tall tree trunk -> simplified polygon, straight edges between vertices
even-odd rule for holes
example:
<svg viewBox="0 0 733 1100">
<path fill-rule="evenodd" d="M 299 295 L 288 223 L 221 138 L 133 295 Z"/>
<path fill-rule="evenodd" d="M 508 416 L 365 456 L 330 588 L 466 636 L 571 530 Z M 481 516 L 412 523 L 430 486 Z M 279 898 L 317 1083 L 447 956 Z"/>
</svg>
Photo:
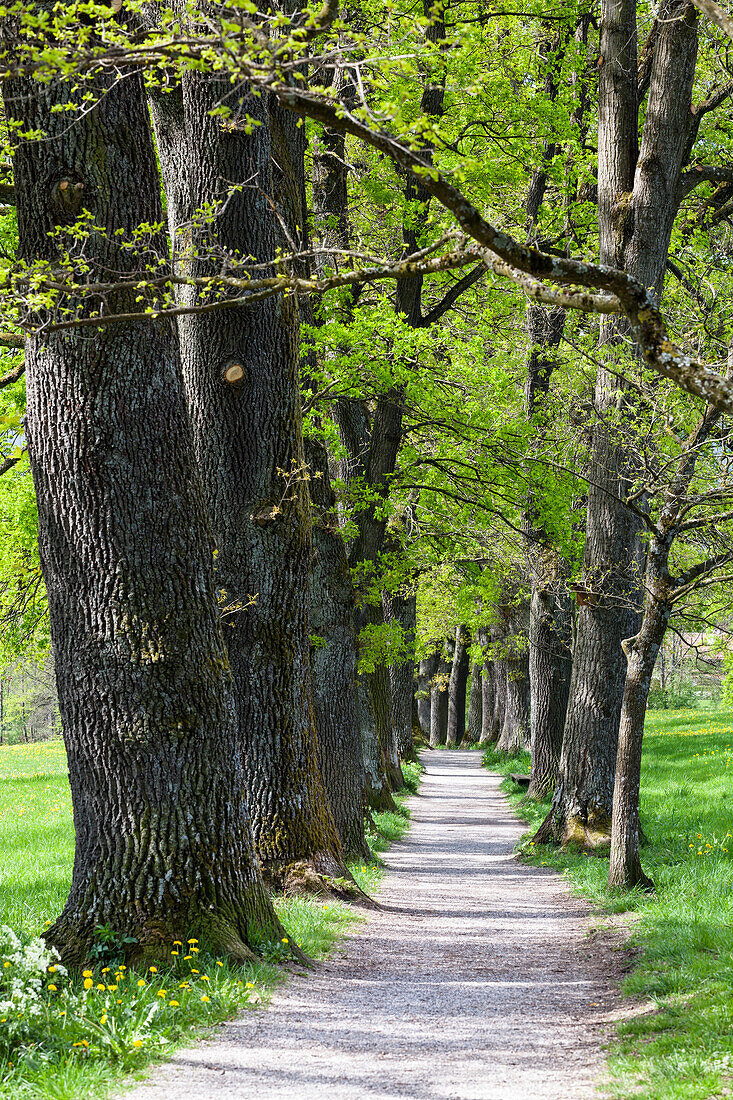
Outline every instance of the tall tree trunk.
<svg viewBox="0 0 733 1100">
<path fill-rule="evenodd" d="M 386 621 L 394 620 L 402 626 L 404 642 L 409 654 L 407 660 L 390 666 L 389 673 L 392 707 L 392 716 L 397 750 L 400 760 L 413 761 L 417 760 L 413 737 L 413 704 L 415 692 L 415 667 L 414 654 L 416 623 L 416 596 L 412 594 L 383 594 L 383 607 Z"/>
<path fill-rule="evenodd" d="M 497 750 L 510 754 L 530 746 L 530 733 L 529 655 L 527 637 L 529 611 L 526 602 L 513 600 L 501 607 L 501 623 L 492 629 L 492 639 L 496 640 L 502 656 L 494 661 L 499 672 L 502 680 L 503 696 Z"/>
<path fill-rule="evenodd" d="M 612 817 L 612 838 L 609 871 L 609 886 L 629 888 L 639 885 L 648 890 L 653 885 L 642 869 L 639 851 L 639 797 L 644 724 L 650 684 L 657 653 L 666 629 L 666 617 L 659 612 L 645 617 L 639 633 L 631 643 L 621 714 Z"/>
<path fill-rule="evenodd" d="M 370 695 L 369 686 L 364 676 L 357 676 L 357 693 L 363 763 L 364 767 L 365 795 L 368 808 L 376 812 L 397 810 L 385 772 L 384 756 L 378 737 L 375 714 Z"/>
<path fill-rule="evenodd" d="M 370 673 L 366 674 L 372 710 L 374 714 L 378 739 L 382 750 L 386 775 L 391 791 L 403 789 L 404 781 L 401 769 L 394 730 L 389 672 L 386 665 L 380 664 Z"/>
<path fill-rule="evenodd" d="M 182 318 L 180 324 L 183 369 L 194 428 L 194 441 L 218 549 L 218 575 L 227 622 L 227 643 L 234 680 L 237 719 L 258 856 L 269 877 L 289 888 L 318 887 L 318 876 L 345 877 L 343 853 L 319 770 L 311 688 L 309 648 L 309 576 L 312 548 L 310 506 L 301 431 L 298 365 L 298 312 L 293 299 L 280 299 Z M 261 263 L 273 262 L 277 244 L 271 165 L 270 120 L 262 97 L 246 94 L 232 103 L 230 85 L 212 77 L 184 74 L 184 102 L 192 201 L 195 207 L 224 202 L 213 221 L 199 229 L 193 274 L 208 275 L 218 272 L 224 255 L 230 263 L 253 256 Z M 208 113 L 225 97 L 233 108 L 235 122 L 227 131 Z M 258 120 L 251 133 L 236 128 L 236 120 L 248 117 Z"/>
<path fill-rule="evenodd" d="M 438 667 L 432 681 L 431 696 L 431 712 L 430 747 L 435 748 L 445 746 L 447 735 L 448 705 L 448 685 L 452 669 L 454 642 L 454 638 L 447 638 L 444 643 L 442 651 L 439 657 Z"/>
<path fill-rule="evenodd" d="M 418 667 L 418 679 L 417 704 L 420 729 L 425 737 L 430 738 L 431 722 L 431 696 L 432 680 L 437 671 L 439 663 L 439 657 L 437 652 L 421 660 Z"/>
<path fill-rule="evenodd" d="M 637 632 L 642 554 L 640 543 L 641 520 L 624 505 L 633 474 L 634 395 L 619 377 L 619 361 L 599 368 L 595 401 L 597 420 L 593 430 L 583 588 L 593 594 L 580 601 L 570 694 L 558 780 L 551 811 L 538 832 L 537 841 L 569 842 L 592 849 L 609 843 L 619 723 L 626 671 L 621 641 Z M 634 0 L 603 0 L 601 18 L 599 117 L 599 198 L 600 262 L 624 268 L 660 296 L 672 227 L 679 206 L 681 169 L 689 157 L 701 115 L 690 110 L 697 46 L 694 12 L 678 0 L 668 0 L 660 14 L 660 28 L 654 50 L 641 150 L 638 156 L 638 122 L 636 8 Z M 602 338 L 611 359 L 628 336 L 628 326 L 615 320 L 602 326 Z"/>
<path fill-rule="evenodd" d="M 482 727 L 482 711 L 483 689 L 482 679 L 484 663 L 483 659 L 473 661 L 471 667 L 468 713 L 466 729 L 464 739 L 465 743 L 472 745 L 477 744 L 481 741 Z"/>
<path fill-rule="evenodd" d="M 498 737 L 498 724 L 496 720 L 496 694 L 495 689 L 494 666 L 492 662 L 485 661 L 481 677 L 482 697 L 482 720 L 480 745 L 488 745 L 494 743 Z"/>
<path fill-rule="evenodd" d="M 86 961 L 98 926 L 107 925 L 132 939 L 131 957 L 169 957 L 171 940 L 196 933 L 205 948 L 246 959 L 252 935 L 279 937 L 281 931 L 257 867 L 247 811 L 241 757 L 233 718 L 230 676 L 215 594 L 211 536 L 193 451 L 176 343 L 169 321 L 147 320 L 38 336 L 28 341 L 26 434 L 39 511 L 39 551 L 48 594 L 56 676 L 74 812 L 76 847 L 71 889 L 64 911 L 44 935 L 68 963 Z M 27 260 L 58 260 L 50 232 L 88 208 L 97 227 L 83 242 L 90 282 L 113 271 L 145 274 L 152 250 L 164 262 L 166 243 L 158 236 L 141 257 L 119 246 L 119 228 L 130 237 L 140 224 L 161 222 L 158 178 L 141 77 L 129 74 L 124 81 L 94 81 L 99 101 L 90 111 L 86 103 L 70 126 L 67 112 L 52 113 L 61 95 L 72 96 L 70 85 L 5 82 L 6 111 L 28 130 L 44 130 L 53 141 L 18 141 L 14 158 L 21 257 Z M 107 301 L 112 313 L 134 309 L 133 294 L 119 292 Z"/>
<path fill-rule="evenodd" d="M 534 496 L 530 493 L 523 518 L 524 541 L 532 588 L 529 612 L 529 657 L 531 773 L 528 798 L 542 800 L 555 789 L 568 702 L 572 660 L 571 654 L 572 610 L 569 599 L 563 591 L 567 570 L 540 519 Z M 556 362 L 555 351 L 562 337 L 565 314 L 560 310 L 546 310 L 534 302 L 527 306 L 527 326 L 531 345 L 525 395 L 528 416 L 541 416 Z"/>
<path fill-rule="evenodd" d="M 572 611 L 569 599 L 556 591 L 548 590 L 535 584 L 533 588 L 530 617 L 529 674 L 531 692 L 531 769 L 528 798 L 541 801 L 553 792 L 557 779 L 569 693 L 572 666 L 571 655 Z"/>
<path fill-rule="evenodd" d="M 335 497 L 330 484 L 325 446 L 313 440 L 306 440 L 306 455 L 311 473 L 311 494 L 314 512 L 313 535 L 313 562 L 311 570 L 310 631 L 315 638 L 311 648 L 311 674 L 320 768 L 337 830 L 346 855 L 367 858 L 369 854 L 364 831 L 364 770 L 356 682 L 357 652 L 353 588 L 344 545 L 335 513 Z"/>
<path fill-rule="evenodd" d="M 448 711 L 446 745 L 454 748 L 463 740 L 466 724 L 466 699 L 469 665 L 468 646 L 470 642 L 470 636 L 466 627 L 459 625 L 456 630 L 453 661 L 448 689 Z"/>
<path fill-rule="evenodd" d="M 310 629 L 327 643 L 311 647 L 311 676 L 320 766 L 338 832 L 347 854 L 369 855 L 364 832 L 364 771 L 356 683 L 357 646 L 354 590 L 345 547 L 337 519 L 335 495 L 331 489 L 327 450 L 324 442 L 314 439 L 305 441 L 309 484 L 314 511 L 313 550 L 310 593 Z M 272 96 L 267 106 L 271 132 L 274 196 L 281 223 L 280 245 L 286 254 L 294 245 L 307 255 L 310 248 L 305 168 L 306 134 L 300 119 L 291 112 L 283 111 Z M 314 325 L 311 299 L 306 295 L 299 300 L 300 324 Z M 308 261 L 301 259 L 293 261 L 296 272 L 305 277 L 312 275 Z M 308 367 L 318 367 L 314 353 L 308 356 Z M 294 5 L 288 0 L 281 6 L 293 13 Z M 312 381 L 306 376 L 306 388 L 313 390 Z"/>
</svg>

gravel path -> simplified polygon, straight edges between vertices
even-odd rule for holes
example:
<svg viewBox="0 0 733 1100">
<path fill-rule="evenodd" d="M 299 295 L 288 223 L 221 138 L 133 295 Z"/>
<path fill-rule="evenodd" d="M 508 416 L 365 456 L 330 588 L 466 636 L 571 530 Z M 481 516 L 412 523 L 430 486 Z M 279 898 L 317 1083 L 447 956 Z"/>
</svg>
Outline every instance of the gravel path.
<svg viewBox="0 0 733 1100">
<path fill-rule="evenodd" d="M 314 974 L 295 976 L 274 998 L 268 1011 L 249 1013 L 217 1030 L 215 1039 L 178 1052 L 168 1065 L 154 1069 L 154 1079 L 125 1094 L 126 1100 L 186 1100 L 210 1097 L 220 1100 L 389 1100 L 402 1096 L 418 1100 L 573 1100 L 597 1096 L 593 1083 L 603 1074 L 603 1045 L 609 1039 L 608 1015 L 617 1003 L 613 956 L 604 942 L 589 937 L 589 907 L 569 896 L 560 877 L 546 869 L 525 867 L 510 856 L 522 829 L 499 789 L 499 780 L 481 768 L 479 752 L 454 751 L 423 754 L 427 769 L 418 795 L 411 800 L 412 826 L 406 840 L 393 846 L 385 857 L 389 870 L 379 897 L 385 909 L 369 915 Z"/>
</svg>

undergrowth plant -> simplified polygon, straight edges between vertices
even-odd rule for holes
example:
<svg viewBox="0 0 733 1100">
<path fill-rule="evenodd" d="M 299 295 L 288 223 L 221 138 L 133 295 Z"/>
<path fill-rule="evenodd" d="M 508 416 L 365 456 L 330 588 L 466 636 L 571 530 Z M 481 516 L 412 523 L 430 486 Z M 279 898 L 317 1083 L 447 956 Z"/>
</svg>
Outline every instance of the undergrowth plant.
<svg viewBox="0 0 733 1100">
<path fill-rule="evenodd" d="M 312 959 L 322 958 L 360 914 L 342 903 L 305 896 L 275 898 L 277 912 L 287 932 L 282 941 L 254 944 L 258 960 L 242 966 L 201 954 L 195 937 L 170 943 L 170 964 L 139 970 L 124 965 L 125 944 L 111 926 L 99 926 L 88 967 L 80 974 L 70 974 L 39 936 L 63 901 L 73 861 L 73 832 L 63 749 L 58 741 L 38 745 L 0 747 L 0 869 L 0 1096 L 20 1100 L 29 1097 L 65 1100 L 100 1097 L 124 1075 L 142 1070 L 150 1061 L 167 1056 L 197 1027 L 210 1026 L 241 1011 L 263 1006 L 284 974 L 279 965 L 288 957 L 290 936 Z M 368 837 L 374 858 L 349 866 L 355 879 L 368 894 L 376 890 L 383 871 L 379 855 L 410 826 L 404 798 L 418 786 L 420 766 L 404 765 L 406 788 L 397 798 L 399 811 L 375 815 Z M 31 845 L 35 854 L 32 869 L 27 858 Z"/>
</svg>

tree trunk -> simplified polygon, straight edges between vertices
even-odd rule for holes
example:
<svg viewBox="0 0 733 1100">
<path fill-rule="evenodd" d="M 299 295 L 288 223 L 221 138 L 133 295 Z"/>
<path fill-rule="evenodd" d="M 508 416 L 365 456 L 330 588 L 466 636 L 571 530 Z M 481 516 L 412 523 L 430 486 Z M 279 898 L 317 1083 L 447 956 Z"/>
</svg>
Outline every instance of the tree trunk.
<svg viewBox="0 0 733 1100">
<path fill-rule="evenodd" d="M 294 299 L 278 299 L 179 319 L 183 365 L 194 430 L 194 441 L 218 549 L 217 567 L 230 662 L 234 678 L 236 711 L 257 851 L 268 877 L 289 889 L 318 888 L 318 877 L 341 878 L 347 875 L 340 843 L 319 770 L 311 687 L 309 648 L 309 577 L 312 549 L 310 506 L 302 443 L 298 365 L 298 314 Z M 232 103 L 230 85 L 212 77 L 184 74 L 184 105 L 193 206 L 225 202 L 212 223 L 199 229 L 193 273 L 208 276 L 219 270 L 224 254 L 230 263 L 250 256 L 265 264 L 275 257 L 277 232 L 272 204 L 270 120 L 262 97 L 246 94 Z M 224 127 L 208 113 L 225 95 L 237 118 L 253 117 L 260 123 L 251 130 Z M 228 380 L 231 366 L 237 367 L 235 381 Z"/>
<path fill-rule="evenodd" d="M 369 686 L 364 676 L 357 677 L 357 692 L 364 772 L 365 796 L 368 808 L 374 812 L 393 811 L 397 809 L 385 772 L 384 756 L 378 737 L 375 715 L 370 696 Z"/>
<path fill-rule="evenodd" d="M 432 681 L 431 696 L 431 712 L 430 747 L 435 748 L 445 746 L 447 735 L 448 707 L 448 684 L 452 669 L 454 642 L 454 638 L 446 638 L 438 663 L 438 667 Z"/>
<path fill-rule="evenodd" d="M 389 672 L 387 666 L 380 664 L 370 673 L 366 674 L 371 704 L 376 721 L 377 736 L 383 753 L 386 776 L 392 791 L 398 791 L 404 787 L 404 779 L 401 771 L 393 722 Z"/>
<path fill-rule="evenodd" d="M 454 654 L 448 688 L 448 706 L 446 747 L 456 747 L 463 740 L 466 724 L 466 700 L 469 665 L 468 646 L 470 642 L 470 636 L 465 626 L 458 626 L 456 632 Z"/>
<path fill-rule="evenodd" d="M 486 661 L 483 666 L 481 678 L 482 700 L 482 719 L 480 745 L 488 745 L 494 743 L 498 736 L 498 724 L 496 720 L 496 695 L 495 690 L 494 667 L 492 662 Z"/>
<path fill-rule="evenodd" d="M 482 679 L 484 662 L 473 660 L 471 670 L 469 699 L 467 725 L 464 738 L 465 744 L 474 745 L 480 743 L 482 732 L 482 708 L 483 690 Z"/>
<path fill-rule="evenodd" d="M 254 852 L 232 709 L 231 683 L 215 595 L 211 535 L 197 473 L 175 339 L 168 321 L 147 320 L 38 336 L 28 341 L 26 434 L 39 511 L 39 549 L 48 595 L 56 676 L 74 812 L 76 847 L 70 894 L 62 914 L 44 935 L 71 965 L 85 962 L 99 925 L 134 939 L 130 957 L 169 957 L 171 940 L 196 934 L 205 948 L 247 959 L 253 936 L 280 938 L 281 929 L 263 885 Z M 5 84 L 7 115 L 23 114 L 23 128 L 54 134 L 54 141 L 18 143 L 14 158 L 21 257 L 27 261 L 57 259 L 49 233 L 87 207 L 102 230 L 83 241 L 90 282 L 112 271 L 145 273 L 150 256 L 120 248 L 114 231 L 162 221 L 160 190 L 141 77 L 129 74 L 124 81 L 95 84 L 101 100 L 70 122 L 67 113 L 51 113 L 61 87 L 70 96 L 69 85 Z M 107 310 L 122 312 L 134 306 L 128 293 L 110 297 Z M 145 245 L 164 262 L 166 242 L 160 235 Z M 70 213 L 65 193 L 73 189 L 76 206 Z"/>
<path fill-rule="evenodd" d="M 492 630 L 492 639 L 496 638 L 501 650 L 502 657 L 494 662 L 502 678 L 503 696 L 497 750 L 511 755 L 525 748 L 529 748 L 530 734 L 529 655 L 527 637 L 529 610 L 525 602 L 512 601 L 501 609 L 501 624 Z"/>
<path fill-rule="evenodd" d="M 507 697 L 507 677 L 506 662 L 496 656 L 492 664 L 492 677 L 494 689 L 494 708 L 492 739 L 497 744 L 504 725 Z"/>
<path fill-rule="evenodd" d="M 621 715 L 616 769 L 612 819 L 612 835 L 609 870 L 609 887 L 621 887 L 630 889 L 638 885 L 646 889 L 654 888 L 652 882 L 643 872 L 639 852 L 640 829 L 639 822 L 639 803 L 641 762 L 645 715 L 651 679 L 659 643 L 652 640 L 655 633 L 663 638 L 666 622 L 655 624 L 648 620 L 643 623 L 639 636 L 631 644 Z"/>
<path fill-rule="evenodd" d="M 416 620 L 416 598 L 414 594 L 404 595 L 396 593 L 382 596 L 385 619 L 397 621 L 402 626 L 404 641 L 409 653 L 409 659 L 389 667 L 389 673 L 392 707 L 392 714 L 397 750 L 400 760 L 413 762 L 417 759 L 413 738 L 413 703 L 415 691 L 415 666 L 414 655 Z"/>
<path fill-rule="evenodd" d="M 531 690 L 531 773 L 527 798 L 540 801 L 553 793 L 557 779 L 568 700 L 572 667 L 571 644 L 572 612 L 569 599 L 534 584 L 530 615 L 529 675 Z"/>
<path fill-rule="evenodd" d="M 653 884 L 642 870 L 639 849 L 640 840 L 639 805 L 641 762 L 646 707 L 656 658 L 662 644 L 672 610 L 669 568 L 669 554 L 676 531 L 670 526 L 665 532 L 651 537 L 645 579 L 645 606 L 641 626 L 637 635 L 624 641 L 624 650 L 628 660 L 628 666 L 622 707 L 614 791 L 609 879 L 609 887 L 623 887 L 629 889 L 639 885 L 645 889 L 653 889 Z M 668 508 L 679 511 L 679 502 L 673 499 L 674 488 L 668 495 Z M 696 455 L 693 449 L 687 481 L 688 487 L 694 468 Z"/>
<path fill-rule="evenodd" d="M 325 446 L 313 440 L 307 440 L 306 455 L 311 475 L 311 494 L 314 512 L 310 612 L 311 651 L 310 656 L 312 685 L 320 768 L 338 833 L 347 856 L 369 858 L 364 830 L 364 773 L 356 682 L 357 652 L 353 589 L 344 545 L 335 514 L 335 497 L 330 484 Z"/>
<path fill-rule="evenodd" d="M 439 654 L 435 653 L 419 661 L 418 674 L 417 707 L 420 728 L 424 736 L 429 738 L 431 730 L 431 682 L 438 669 L 439 661 Z"/>
<path fill-rule="evenodd" d="M 640 575 L 642 570 L 641 521 L 623 505 L 633 478 L 634 394 L 619 377 L 619 363 L 599 368 L 595 401 L 597 421 L 593 429 L 584 570 L 585 595 L 579 609 L 569 702 L 558 780 L 551 811 L 536 836 L 538 842 L 572 843 L 592 849 L 609 844 L 619 724 L 626 670 L 620 642 L 637 632 Z M 680 177 L 702 116 L 690 110 L 697 47 L 694 13 L 678 0 L 669 0 L 660 13 L 660 29 L 654 52 L 641 150 L 638 156 L 638 123 L 636 9 L 635 0 L 603 0 L 601 20 L 599 114 L 599 198 L 600 262 L 624 268 L 660 296 L 669 242 L 680 199 Z M 615 320 L 602 325 L 602 341 L 614 356 L 628 337 L 628 325 Z"/>
</svg>

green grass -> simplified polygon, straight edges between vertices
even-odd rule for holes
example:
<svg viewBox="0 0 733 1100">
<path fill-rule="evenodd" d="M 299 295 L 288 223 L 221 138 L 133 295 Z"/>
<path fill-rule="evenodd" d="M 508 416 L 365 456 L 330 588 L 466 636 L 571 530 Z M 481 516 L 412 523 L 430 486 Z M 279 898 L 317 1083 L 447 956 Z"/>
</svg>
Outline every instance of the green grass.
<svg viewBox="0 0 733 1100">
<path fill-rule="evenodd" d="M 634 915 L 629 924 L 630 943 L 642 949 L 637 964 L 624 983 L 624 992 L 652 1003 L 655 1009 L 624 1023 L 610 1059 L 612 1076 L 610 1095 L 648 1100 L 704 1100 L 733 1093 L 733 718 L 733 712 L 687 711 L 651 711 L 647 719 L 642 778 L 641 819 L 649 843 L 642 851 L 643 866 L 656 884 L 657 894 L 607 892 L 608 858 L 563 853 L 549 847 L 530 847 L 526 838 L 522 851 L 528 862 L 552 866 L 565 874 L 574 891 L 590 899 L 607 913 Z M 532 826 L 540 824 L 549 804 L 521 806 L 526 790 L 507 778 L 503 785 L 521 816 Z M 529 754 L 508 759 L 490 751 L 484 759 L 488 767 L 503 774 L 529 772 Z"/>
<path fill-rule="evenodd" d="M 38 1000 L 45 1014 L 39 1026 L 44 1039 L 4 1058 L 0 1032 L 0 1095 L 19 1100 L 32 1097 L 47 1100 L 81 1100 L 85 1097 L 101 1097 L 125 1075 L 167 1055 L 190 1036 L 193 1029 L 217 1023 L 240 1011 L 265 1004 L 283 973 L 275 964 L 288 954 L 287 944 L 265 945 L 263 962 L 242 967 L 199 954 L 194 943 L 180 948 L 169 969 L 134 972 L 112 966 L 103 974 L 101 965 L 94 968 L 91 989 L 82 992 L 83 978 L 47 977 L 46 984 L 57 984 L 57 991 L 44 990 Z M 25 937 L 37 937 L 62 908 L 68 892 L 73 859 L 74 835 L 63 742 L 51 742 L 0 747 L 0 922 Z M 360 912 L 340 903 L 304 898 L 276 898 L 276 907 L 289 936 L 313 959 L 322 958 L 353 922 L 363 919 Z M 379 854 L 410 827 L 404 799 L 418 787 L 420 765 L 405 765 L 406 790 L 397 796 L 398 812 L 375 815 L 375 831 L 368 835 L 375 858 L 350 866 L 355 879 L 367 893 L 375 893 L 383 872 Z"/>
</svg>

